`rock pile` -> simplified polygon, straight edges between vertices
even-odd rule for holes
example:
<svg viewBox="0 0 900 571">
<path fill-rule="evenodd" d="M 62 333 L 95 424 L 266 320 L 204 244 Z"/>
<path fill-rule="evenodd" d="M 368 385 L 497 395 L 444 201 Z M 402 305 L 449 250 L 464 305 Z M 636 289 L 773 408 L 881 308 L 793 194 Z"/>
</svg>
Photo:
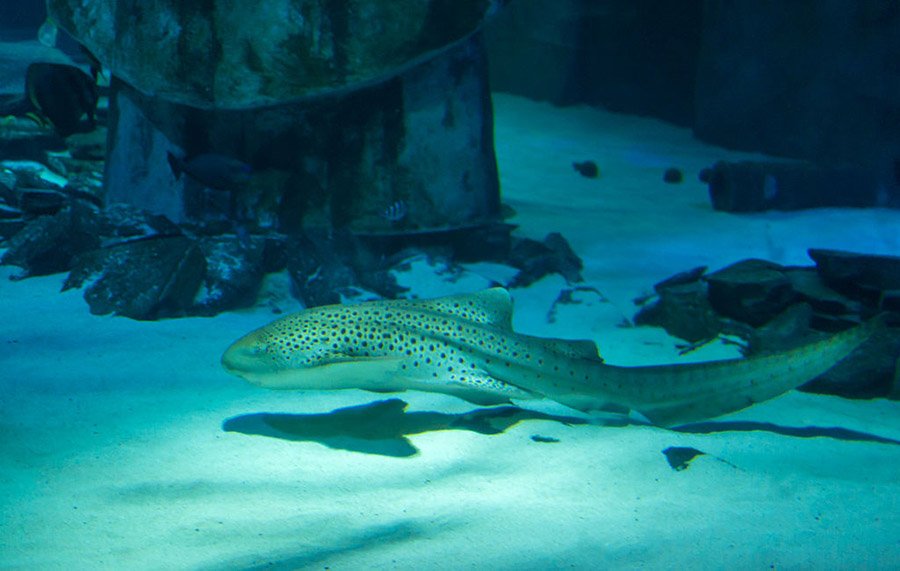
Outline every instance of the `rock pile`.
<svg viewBox="0 0 900 571">
<path fill-rule="evenodd" d="M 737 335 L 746 341 L 745 353 L 749 355 L 781 351 L 851 327 L 878 314 L 886 313 L 888 324 L 900 323 L 900 257 L 867 255 L 838 251 L 813 249 L 808 252 L 816 266 L 800 267 L 782 266 L 765 260 L 746 259 L 709 274 L 704 266 L 679 274 L 654 285 L 655 295 L 648 299 L 635 318 L 636 323 L 661 326 L 671 334 L 695 344 L 703 343 L 723 334 Z M 900 396 L 895 380 L 900 344 L 900 331 L 890 326 L 833 370 L 805 386 L 805 390 L 855 397 Z"/>
</svg>

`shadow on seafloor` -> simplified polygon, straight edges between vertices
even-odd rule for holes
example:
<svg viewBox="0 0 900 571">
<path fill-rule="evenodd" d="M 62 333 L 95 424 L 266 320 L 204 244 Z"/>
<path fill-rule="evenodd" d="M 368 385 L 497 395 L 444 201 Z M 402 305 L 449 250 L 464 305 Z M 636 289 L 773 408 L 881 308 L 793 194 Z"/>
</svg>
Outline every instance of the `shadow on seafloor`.
<svg viewBox="0 0 900 571">
<path fill-rule="evenodd" d="M 392 457 L 411 457 L 420 452 L 406 436 L 444 430 L 465 430 L 487 435 L 500 434 L 519 423 L 532 420 L 549 420 L 569 426 L 592 424 L 610 427 L 619 427 L 641 424 L 629 419 L 595 421 L 584 418 L 552 415 L 511 406 L 480 408 L 461 414 L 450 414 L 433 411 L 408 412 L 406 401 L 394 398 L 317 414 L 251 413 L 237 416 L 224 420 L 223 431 L 262 436 L 297 442 L 316 442 L 329 448 Z M 763 431 L 790 437 L 807 438 L 825 437 L 837 440 L 900 445 L 900 441 L 863 432 L 837 427 L 790 427 L 764 422 L 742 421 L 709 421 L 674 427 L 672 432 L 696 434 Z M 534 442 L 553 443 L 558 440 L 534 434 L 531 438 Z"/>
</svg>

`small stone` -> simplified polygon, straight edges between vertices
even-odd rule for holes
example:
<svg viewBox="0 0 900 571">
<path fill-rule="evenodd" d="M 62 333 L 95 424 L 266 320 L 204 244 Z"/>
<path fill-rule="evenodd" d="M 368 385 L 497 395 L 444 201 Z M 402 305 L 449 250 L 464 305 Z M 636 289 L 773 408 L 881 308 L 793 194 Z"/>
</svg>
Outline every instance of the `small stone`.
<svg viewBox="0 0 900 571">
<path fill-rule="evenodd" d="M 600 173 L 598 165 L 593 161 L 587 160 L 580 162 L 573 162 L 572 165 L 575 170 L 585 178 L 598 178 Z"/>
<path fill-rule="evenodd" d="M 683 174 L 681 170 L 677 168 L 671 167 L 665 170 L 663 177 L 664 182 L 670 184 L 680 184 L 683 180 Z"/>
</svg>

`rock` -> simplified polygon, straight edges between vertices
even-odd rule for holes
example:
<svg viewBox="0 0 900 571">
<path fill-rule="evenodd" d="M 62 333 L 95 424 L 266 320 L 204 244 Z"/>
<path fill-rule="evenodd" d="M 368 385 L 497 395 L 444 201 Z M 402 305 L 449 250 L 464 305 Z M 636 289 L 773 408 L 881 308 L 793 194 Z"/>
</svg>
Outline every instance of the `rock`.
<svg viewBox="0 0 900 571">
<path fill-rule="evenodd" d="M 15 188 L 27 188 L 57 190 L 61 190 L 67 185 L 68 181 L 63 177 L 55 173 L 45 165 L 39 162 L 33 161 L 17 161 L 5 160 L 0 163 L 0 168 L 10 171 L 14 174 L 16 179 Z"/>
<path fill-rule="evenodd" d="M 360 290 L 368 290 L 386 298 L 394 298 L 404 291 L 397 283 L 387 266 L 370 252 L 359 240 L 348 234 L 337 234 L 331 237 L 317 232 L 309 232 L 303 236 L 292 239 L 288 248 L 287 268 L 297 297 L 307 307 L 341 303 L 342 296 L 351 296 Z"/>
<path fill-rule="evenodd" d="M 891 395 L 896 367 L 896 357 L 900 352 L 900 330 L 893 328 L 887 328 L 877 333 L 849 356 L 823 375 L 804 385 L 799 389 L 805 392 L 835 395 L 847 398 L 881 398 Z"/>
<path fill-rule="evenodd" d="M 121 203 L 112 205 L 102 211 L 101 228 L 101 233 L 112 242 L 130 241 L 138 237 L 170 237 L 183 235 L 182 230 L 174 223 L 164 216 L 152 214 Z"/>
<path fill-rule="evenodd" d="M 461 228 L 438 232 L 429 232 L 410 234 L 400 234 L 390 235 L 382 234 L 361 236 L 365 243 L 373 252 L 380 256 L 391 257 L 404 250 L 412 248 L 429 253 L 437 251 L 457 262 L 475 262 L 494 261 L 502 263 L 509 258 L 512 240 L 511 233 L 515 227 L 509 224 L 498 223 L 468 228 Z"/>
<path fill-rule="evenodd" d="M 818 249 L 809 249 L 808 254 L 815 263 L 818 274 L 827 286 L 853 299 L 861 301 L 872 311 L 876 311 L 884 291 L 900 290 L 900 257 L 879 255 L 859 254 L 842 251 Z"/>
<path fill-rule="evenodd" d="M 87 161 L 101 161 L 105 160 L 107 139 L 107 128 L 99 127 L 88 133 L 77 133 L 65 138 L 66 146 L 69 150 L 72 159 Z"/>
<path fill-rule="evenodd" d="M 828 336 L 811 328 L 813 309 L 808 303 L 797 303 L 792 305 L 762 326 L 748 331 L 746 356 L 769 354 L 786 351 L 823 338 Z"/>
<path fill-rule="evenodd" d="M 667 280 L 656 286 L 659 298 L 655 303 L 643 307 L 635 316 L 634 321 L 636 325 L 649 325 L 662 327 L 671 335 L 695 343 L 715 338 L 723 330 L 723 323 L 712 308 L 707 297 L 706 285 L 698 278 L 692 281 L 683 281 L 687 273 L 682 273 L 666 285 Z"/>
<path fill-rule="evenodd" d="M 707 270 L 707 266 L 699 266 L 689 270 L 675 274 L 655 284 L 654 289 L 658 294 L 667 289 L 680 285 L 684 285 L 696 283 L 700 280 Z"/>
<path fill-rule="evenodd" d="M 5 159 L 34 161 L 40 159 L 47 151 L 59 151 L 65 148 L 64 141 L 60 136 L 41 127 L 29 118 L 14 118 L 4 117 L 2 128 L 0 132 L 0 156 Z M 5 115 L 1 108 L 0 115 Z"/>
<path fill-rule="evenodd" d="M 21 219 L 24 213 L 20 209 L 4 204 L 0 203 L 0 220 Z"/>
<path fill-rule="evenodd" d="M 60 211 L 68 202 L 68 198 L 66 194 L 62 192 L 54 190 L 34 188 L 22 188 L 20 187 L 16 189 L 19 208 L 28 214 L 33 216 L 46 215 L 53 215 Z"/>
<path fill-rule="evenodd" d="M 790 282 L 792 289 L 798 294 L 799 299 L 807 303 L 817 312 L 834 315 L 859 314 L 860 304 L 826 286 L 814 267 L 799 267 L 797 268 L 784 268 L 783 272 Z"/>
<path fill-rule="evenodd" d="M 519 272 L 508 285 L 508 287 L 525 287 L 552 273 L 557 273 L 563 276 L 569 284 L 582 281 L 581 270 L 583 266 L 582 262 L 562 235 L 554 232 L 547 235 L 543 242 L 525 238 L 514 239 L 510 251 L 509 264 L 519 269 Z"/>
<path fill-rule="evenodd" d="M 185 236 L 140 239 L 115 245 L 80 256 L 75 267 L 65 282 L 64 289 L 81 286 L 91 278 L 93 282 L 85 289 L 84 296 L 92 313 L 101 315 L 110 313 L 140 320 L 147 320 L 184 315 L 188 313 L 203 281 L 206 269 L 206 261 L 199 246 Z"/>
<path fill-rule="evenodd" d="M 888 311 L 896 313 L 900 313 L 900 290 L 887 290 L 882 293 L 881 304 L 881 309 L 884 311 Z"/>
<path fill-rule="evenodd" d="M 264 243 L 262 261 L 262 271 L 265 273 L 273 273 L 282 271 L 286 268 L 288 260 L 288 252 L 289 240 L 287 236 L 276 234 L 267 234 L 264 239 Z"/>
<path fill-rule="evenodd" d="M 731 265 L 706 276 L 709 302 L 716 312 L 729 318 L 744 322 L 757 327 L 764 324 L 786 309 L 796 298 L 791 283 L 779 265 L 759 259 L 747 259 Z"/>
<path fill-rule="evenodd" d="M 100 60 L 112 73 L 146 94 L 159 94 L 167 99 L 200 108 L 245 108 L 276 104 L 305 97 L 351 90 L 389 77 L 474 33 L 487 15 L 497 11 L 508 0 L 405 0 L 386 2 L 379 0 L 283 0 L 265 3 L 240 3 L 215 0 L 200 5 L 176 0 L 158 0 L 148 5 L 142 0 L 98 0 L 87 4 L 80 0 L 48 0 L 48 15 Z"/>
<path fill-rule="evenodd" d="M 67 271 L 72 267 L 75 256 L 94 249 L 100 245 L 100 216 L 94 208 L 78 203 L 73 203 L 53 216 L 41 216 L 33 220 L 7 241 L 7 249 L 0 263 L 19 266 L 24 270 L 16 279 L 39 275 L 45 275 Z"/>
<path fill-rule="evenodd" d="M 810 327 L 814 330 L 823 332 L 834 333 L 842 331 L 859 324 L 860 320 L 858 315 L 837 316 L 818 312 L 814 312 L 810 319 Z"/>
<path fill-rule="evenodd" d="M 574 170 L 584 177 L 587 178 L 598 178 L 600 174 L 598 165 L 593 160 L 585 160 L 587 161 L 575 162 L 572 163 Z"/>
<path fill-rule="evenodd" d="M 678 184 L 682 182 L 684 177 L 682 172 L 680 169 L 673 167 L 665 169 L 663 176 L 663 182 L 670 184 Z"/>
<path fill-rule="evenodd" d="M 709 302 L 706 283 L 702 279 L 707 266 L 700 266 L 685 272 L 680 272 L 652 286 L 658 297 L 656 301 L 641 308 L 634 317 L 634 325 L 651 325 L 664 328 L 668 334 L 692 343 L 697 343 L 715 338 L 722 330 L 723 326 L 722 320 L 718 317 Z"/>
<path fill-rule="evenodd" d="M 192 314 L 211 316 L 222 311 L 251 306 L 255 303 L 263 278 L 265 239 L 260 236 L 249 236 L 245 239 L 234 236 L 221 236 L 200 240 L 200 248 L 206 260 L 206 269 L 202 288 L 191 310 Z"/>
<path fill-rule="evenodd" d="M 13 171 L 3 167 L 0 167 L 0 200 L 1 200 L 9 204 L 15 200 L 14 190 L 18 184 L 17 177 Z"/>
<path fill-rule="evenodd" d="M 24 229 L 28 222 L 23 218 L 12 218 L 8 219 L 0 219 L 0 242 L 8 239 L 15 235 Z"/>
</svg>

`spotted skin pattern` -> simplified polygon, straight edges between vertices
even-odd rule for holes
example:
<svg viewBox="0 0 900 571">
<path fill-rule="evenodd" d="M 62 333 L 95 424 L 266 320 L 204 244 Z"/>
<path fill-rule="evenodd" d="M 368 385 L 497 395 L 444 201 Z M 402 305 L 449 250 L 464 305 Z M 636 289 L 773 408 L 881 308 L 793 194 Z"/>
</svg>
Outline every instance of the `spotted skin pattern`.
<svg viewBox="0 0 900 571">
<path fill-rule="evenodd" d="M 582 411 L 633 408 L 655 423 L 669 425 L 713 417 L 771 398 L 803 383 L 828 369 L 868 337 L 873 327 L 861 327 L 816 344 L 782 354 L 759 358 L 696 364 L 623 368 L 604 364 L 592 342 L 537 338 L 515 333 L 511 327 L 512 304 L 507 290 L 497 288 L 475 293 L 428 300 L 396 300 L 318 307 L 287 316 L 237 340 L 222 356 L 224 368 L 248 381 L 269 388 L 325 390 L 355 388 L 383 392 L 414 390 L 448 393 L 482 405 L 508 403 L 510 399 L 549 398 Z"/>
</svg>

